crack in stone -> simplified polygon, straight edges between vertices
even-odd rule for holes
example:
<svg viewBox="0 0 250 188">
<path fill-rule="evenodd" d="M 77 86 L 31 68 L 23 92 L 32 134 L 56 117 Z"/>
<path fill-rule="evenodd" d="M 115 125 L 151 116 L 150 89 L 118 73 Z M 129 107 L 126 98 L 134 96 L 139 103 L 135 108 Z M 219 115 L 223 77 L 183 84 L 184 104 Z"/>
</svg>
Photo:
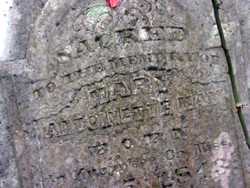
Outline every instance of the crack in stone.
<svg viewBox="0 0 250 188">
<path fill-rule="evenodd" d="M 227 43 L 225 37 L 224 32 L 221 21 L 219 12 L 220 6 L 221 3 L 216 0 L 212 0 L 213 7 L 214 11 L 214 14 L 221 41 L 221 46 L 224 52 L 226 59 L 226 60 L 228 67 L 228 73 L 230 78 L 232 89 L 234 100 L 236 106 L 237 112 L 239 119 L 244 135 L 246 143 L 249 149 L 250 149 L 250 139 L 246 123 L 245 118 L 243 112 L 243 106 L 238 106 L 236 105 L 241 103 L 242 103 L 240 97 L 239 93 L 237 88 L 236 79 L 234 75 L 234 71 L 232 63 L 232 61 L 229 50 L 227 47 Z"/>
</svg>

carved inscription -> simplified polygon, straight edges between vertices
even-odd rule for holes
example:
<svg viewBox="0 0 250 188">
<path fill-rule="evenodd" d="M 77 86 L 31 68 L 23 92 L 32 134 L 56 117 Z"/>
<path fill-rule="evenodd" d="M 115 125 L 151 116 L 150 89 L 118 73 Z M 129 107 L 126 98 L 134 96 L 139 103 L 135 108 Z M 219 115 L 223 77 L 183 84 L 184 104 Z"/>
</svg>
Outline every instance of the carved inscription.
<svg viewBox="0 0 250 188">
<path fill-rule="evenodd" d="M 97 36 L 96 36 L 92 39 L 82 39 L 77 43 L 75 44 L 77 48 L 77 56 L 78 58 L 88 54 L 88 53 L 92 53 L 96 52 L 100 49 L 117 49 L 124 47 L 129 47 L 127 46 L 132 45 L 153 41 L 181 41 L 185 39 L 185 32 L 183 28 L 163 26 L 156 26 L 152 27 L 150 26 L 146 26 L 148 27 L 143 27 L 138 30 L 139 29 L 133 28 L 129 28 L 121 30 L 117 30 L 111 33 L 107 33 Z M 145 33 L 146 34 L 142 36 L 141 32 Z"/>
<path fill-rule="evenodd" d="M 182 72 L 178 72 L 178 69 L 181 69 L 180 65 L 190 64 L 188 63 L 196 64 L 196 66 L 192 66 L 192 72 L 198 72 L 193 76 L 197 75 L 201 75 L 203 77 L 209 75 L 197 74 L 201 71 L 197 64 L 201 62 L 210 63 L 218 61 L 218 57 L 216 56 L 207 54 L 207 52 L 202 53 L 198 52 L 192 53 L 186 53 L 159 51 L 159 52 L 131 55 L 123 57 L 119 57 L 103 58 L 95 63 L 84 68 L 79 68 L 74 71 L 69 72 L 66 67 L 64 71 L 63 64 L 59 64 L 59 80 L 48 81 L 46 85 L 40 86 L 33 90 L 33 95 L 35 99 L 40 99 L 47 95 L 47 93 L 53 93 L 59 87 L 79 81 L 83 81 L 87 78 L 95 80 L 101 76 L 111 76 L 118 73 L 131 73 L 136 71 L 143 70 L 151 72 L 162 72 L 162 74 L 166 76 L 172 71 L 176 69 L 178 73 L 176 74 L 183 74 Z M 184 98 L 180 100 L 180 103 L 184 103 L 181 100 L 185 100 Z M 189 65 L 185 68 L 189 71 Z M 63 70 L 62 73 L 60 70 Z"/>
<path fill-rule="evenodd" d="M 137 71 L 141 69 L 149 70 L 162 71 L 167 70 L 173 68 L 179 67 L 178 63 L 184 63 L 183 65 L 190 63 L 194 64 L 204 62 L 210 63 L 215 62 L 219 59 L 217 56 L 207 54 L 207 52 L 203 52 L 185 53 L 175 52 L 160 51 L 156 52 L 146 53 L 141 53 L 134 55 L 130 55 L 123 57 L 113 57 L 105 59 L 101 58 L 101 60 L 83 69 L 78 69 L 73 72 L 64 74 L 59 76 L 65 78 L 65 83 L 72 82 L 77 80 L 86 76 L 94 76 L 101 73 L 113 74 L 116 73 L 124 73 L 133 71 Z"/>
<path fill-rule="evenodd" d="M 44 87 L 40 87 L 38 88 L 33 91 L 33 95 L 35 98 L 36 99 L 43 98 L 46 93 L 50 93 L 54 92 L 57 86 L 56 85 L 54 82 L 50 82 L 48 83 Z"/>
<path fill-rule="evenodd" d="M 67 119 L 59 118 L 57 120 L 49 122 L 44 128 L 43 126 L 43 136 L 46 138 L 51 138 L 64 136 L 74 134 L 79 133 L 85 130 L 86 128 L 86 119 L 84 115 L 82 114 L 76 114 L 71 116 Z"/>
<path fill-rule="evenodd" d="M 199 142 L 194 144 L 194 155 L 198 157 L 201 155 L 212 154 L 210 153 L 214 150 L 219 150 L 221 147 L 230 146 L 230 143 L 225 142 L 223 141 L 220 143 L 213 143 L 209 141 L 205 141 L 203 142 Z"/>
<path fill-rule="evenodd" d="M 88 104 L 89 110 L 85 113 L 81 113 L 73 115 L 66 119 L 60 117 L 56 120 L 54 120 L 44 125 L 43 132 L 46 138 L 50 138 L 64 136 L 79 133 L 88 130 L 88 131 L 101 130 L 128 124 L 131 126 L 138 126 L 160 117 L 169 116 L 172 114 L 173 107 L 169 99 L 146 101 L 140 99 L 137 97 L 146 96 L 153 96 L 156 91 L 156 100 L 159 93 L 157 95 L 157 89 L 151 81 L 143 76 L 135 77 L 131 76 L 128 80 L 121 78 L 115 78 L 108 84 L 93 85 L 87 87 L 88 96 Z M 177 98 L 178 109 L 180 110 L 193 109 L 202 106 L 212 105 L 217 101 L 212 101 L 213 97 L 223 91 L 218 90 L 216 91 L 208 91 L 194 96 L 182 97 Z M 173 137 L 177 139 L 186 139 L 186 133 L 180 129 L 174 128 L 172 131 Z M 148 135 L 144 138 L 155 140 L 154 135 Z M 184 120 L 181 115 L 180 120 L 185 124 Z M 128 102 L 131 97 L 132 101 Z M 97 110 L 101 107 L 102 110 Z M 132 102 L 134 100 L 137 102 Z"/>
<path fill-rule="evenodd" d="M 177 160 L 182 161 L 180 160 L 184 161 L 188 159 L 188 154 L 187 152 L 183 150 L 169 149 L 166 151 L 166 159 L 169 161 L 173 161 L 173 160 L 175 161 Z"/>
<path fill-rule="evenodd" d="M 108 144 L 106 143 L 97 143 L 96 145 L 90 146 L 88 148 L 91 154 L 92 155 L 96 156 L 97 155 L 105 155 L 103 154 L 107 153 L 108 148 Z"/>
<path fill-rule="evenodd" d="M 203 139 L 202 133 L 210 129 L 210 124 L 217 124 L 216 117 L 210 122 L 201 122 L 211 114 L 204 111 L 215 104 L 224 104 L 226 98 L 224 81 L 228 78 L 222 76 L 226 70 L 220 62 L 222 58 L 223 52 L 213 48 L 204 50 L 206 45 L 196 43 L 201 40 L 199 35 L 195 35 L 201 26 L 189 14 L 181 1 L 147 0 L 130 0 L 122 1 L 119 7 L 111 9 L 98 1 L 77 1 L 67 2 L 61 1 L 52 16 L 60 15 L 59 11 L 65 11 L 63 16 L 56 19 L 65 21 L 55 26 L 48 27 L 49 24 L 40 24 L 43 28 L 36 29 L 46 40 L 41 47 L 32 46 L 30 61 L 37 58 L 34 62 L 41 62 L 41 73 L 31 84 L 31 89 L 27 91 L 33 96 L 26 106 L 27 114 L 26 130 L 33 126 L 32 131 L 26 131 L 24 135 L 33 142 L 28 142 L 30 147 L 28 151 L 37 151 L 31 158 L 31 172 L 38 170 L 43 176 L 34 178 L 34 182 L 39 182 L 44 187 L 51 187 L 55 188 L 64 187 L 84 188 L 93 187 L 122 187 L 126 188 L 145 187 L 171 188 L 178 187 L 200 187 L 195 184 L 197 180 L 197 159 L 206 157 L 221 144 L 211 144 L 214 137 L 211 130 L 211 142 Z M 40 41 L 33 44 L 40 45 Z M 211 116 L 218 111 L 214 110 Z M 41 50 L 45 54 L 39 54 Z"/>
<path fill-rule="evenodd" d="M 205 106 L 209 105 L 216 104 L 219 97 L 223 92 L 223 90 L 222 89 L 218 89 L 216 90 L 215 90 L 203 92 L 198 93 L 194 95 L 181 96 L 177 97 L 177 108 L 181 110 L 184 110 L 196 108 L 200 106 Z"/>
<path fill-rule="evenodd" d="M 90 130 L 88 131 L 100 130 L 123 125 L 128 124 L 131 126 L 135 126 L 142 125 L 146 122 L 150 122 L 155 118 L 159 117 L 159 103 L 156 102 L 154 103 L 145 102 L 145 103 L 124 104 L 115 108 L 108 108 L 101 112 L 89 112 L 89 114 L 84 114 L 74 115 L 68 119 L 59 119 L 45 124 L 43 128 L 43 134 L 45 138 L 51 138 L 64 136 L 72 134 L 80 133 L 83 131 Z"/>
<path fill-rule="evenodd" d="M 152 78 L 146 75 L 135 74 L 131 74 L 131 75 L 119 77 L 114 76 L 113 78 L 105 80 L 101 82 L 96 82 L 93 84 L 89 85 L 88 84 L 86 88 L 84 88 L 87 92 L 88 93 L 90 106 L 94 107 L 117 100 L 119 98 L 125 98 L 133 96 L 146 95 L 152 94 L 156 92 L 158 89 L 157 90 L 157 85 Z"/>
</svg>

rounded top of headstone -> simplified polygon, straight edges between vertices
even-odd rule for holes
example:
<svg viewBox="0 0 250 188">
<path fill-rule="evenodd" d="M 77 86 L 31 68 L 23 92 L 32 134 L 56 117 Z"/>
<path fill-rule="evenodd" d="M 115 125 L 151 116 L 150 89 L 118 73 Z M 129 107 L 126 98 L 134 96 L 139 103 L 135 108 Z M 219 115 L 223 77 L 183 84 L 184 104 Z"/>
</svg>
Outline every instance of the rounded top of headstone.
<svg viewBox="0 0 250 188">
<path fill-rule="evenodd" d="M 148 41 L 148 46 L 151 41 L 151 50 L 147 47 L 149 51 L 154 50 L 155 46 L 159 46 L 160 40 L 153 42 L 149 38 L 149 32 L 159 32 L 164 29 L 163 35 L 166 35 L 167 39 L 164 46 L 176 48 L 178 42 L 183 44 L 182 32 L 186 32 L 185 29 L 187 22 L 187 13 L 182 6 L 174 1 L 170 1 L 166 2 L 162 1 L 134 0 L 123 0 L 115 10 L 109 7 L 105 0 L 96 0 L 80 1 L 74 0 L 70 1 L 64 0 L 59 1 L 55 0 L 49 0 L 46 4 L 41 14 L 38 18 L 34 26 L 33 33 L 30 40 L 28 54 L 29 64 L 35 72 L 32 77 L 36 77 L 37 79 L 52 78 L 58 76 L 58 67 L 67 62 L 70 67 L 80 66 L 84 65 L 84 61 L 97 57 L 101 58 L 107 54 L 111 55 L 115 53 L 122 55 L 127 51 L 139 50 L 144 51 L 142 45 L 143 41 Z M 128 35 L 134 28 L 137 34 L 133 40 L 138 40 L 134 46 L 127 46 L 122 43 L 121 35 Z M 78 49 L 82 47 L 88 49 Z M 157 45 L 152 44 L 158 42 Z"/>
</svg>

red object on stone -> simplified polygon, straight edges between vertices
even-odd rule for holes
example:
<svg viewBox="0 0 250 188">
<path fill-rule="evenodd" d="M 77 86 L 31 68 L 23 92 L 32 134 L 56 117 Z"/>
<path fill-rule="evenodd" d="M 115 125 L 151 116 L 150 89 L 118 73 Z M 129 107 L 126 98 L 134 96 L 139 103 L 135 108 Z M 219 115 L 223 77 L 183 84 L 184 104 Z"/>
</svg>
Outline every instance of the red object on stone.
<svg viewBox="0 0 250 188">
<path fill-rule="evenodd" d="M 118 5 L 119 7 L 119 5 L 121 1 L 122 0 L 106 0 L 109 6 L 109 7 L 114 8 L 116 8 Z"/>
</svg>

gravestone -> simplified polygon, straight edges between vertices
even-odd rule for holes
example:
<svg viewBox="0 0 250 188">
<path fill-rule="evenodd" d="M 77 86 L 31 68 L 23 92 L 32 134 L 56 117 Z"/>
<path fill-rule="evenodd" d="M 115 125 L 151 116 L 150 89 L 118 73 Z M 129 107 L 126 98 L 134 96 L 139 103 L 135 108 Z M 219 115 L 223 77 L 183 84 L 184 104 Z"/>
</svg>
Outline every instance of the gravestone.
<svg viewBox="0 0 250 188">
<path fill-rule="evenodd" d="M 49 0 L 46 4 L 34 25 L 27 52 L 28 65 L 31 71 L 21 78 L 15 79 L 14 89 L 17 107 L 15 116 L 19 123 L 14 124 L 13 138 L 16 151 L 19 177 L 21 187 L 30 188 L 134 188 L 202 187 L 206 188 L 219 187 L 246 187 L 239 148 L 240 129 L 233 103 L 230 81 L 227 72 L 226 56 L 221 48 L 213 13 L 213 7 L 210 1 L 144 0 L 125 0 L 115 9 L 109 8 L 104 0 L 70 0 Z"/>
</svg>

